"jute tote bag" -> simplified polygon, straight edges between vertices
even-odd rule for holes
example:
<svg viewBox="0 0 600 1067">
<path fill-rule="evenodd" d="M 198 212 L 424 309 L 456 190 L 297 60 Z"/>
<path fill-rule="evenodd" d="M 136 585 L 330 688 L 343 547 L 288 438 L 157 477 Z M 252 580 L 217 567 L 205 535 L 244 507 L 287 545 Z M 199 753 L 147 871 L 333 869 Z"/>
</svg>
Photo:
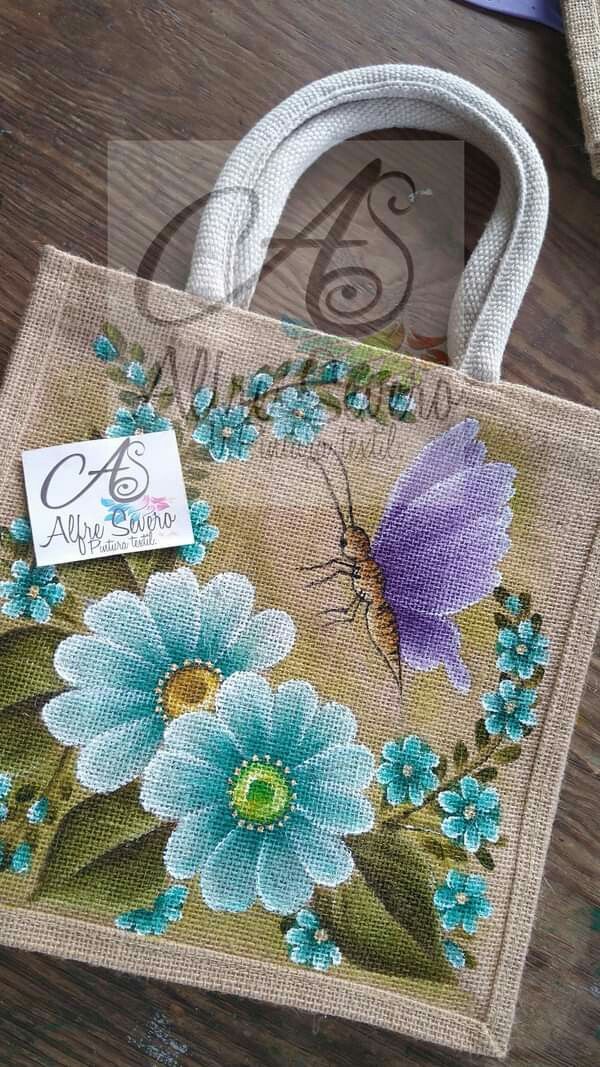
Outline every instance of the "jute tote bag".
<svg viewBox="0 0 600 1067">
<path fill-rule="evenodd" d="M 6 944 L 364 1021 L 470 1051 L 502 1057 L 506 1050 L 569 740 L 598 619 L 600 416 L 591 410 L 500 380 L 502 352 L 540 248 L 547 212 L 547 182 L 537 151 L 514 117 L 474 86 L 436 70 L 392 65 L 338 74 L 301 90 L 259 123 L 229 159 L 201 222 L 187 294 L 47 249 L 2 390 L 2 587 L 0 754 L 0 935 Z M 499 163 L 502 187 L 494 213 L 466 269 L 449 323 L 450 368 L 279 323 L 246 310 L 270 236 L 293 184 L 312 159 L 346 136 L 394 124 L 446 131 L 476 143 Z M 21 450 L 108 436 L 145 435 L 171 427 L 177 435 L 196 540 L 184 547 L 36 568 L 29 541 L 20 470 Z M 152 500 L 127 519 L 142 524 L 162 506 Z"/>
</svg>

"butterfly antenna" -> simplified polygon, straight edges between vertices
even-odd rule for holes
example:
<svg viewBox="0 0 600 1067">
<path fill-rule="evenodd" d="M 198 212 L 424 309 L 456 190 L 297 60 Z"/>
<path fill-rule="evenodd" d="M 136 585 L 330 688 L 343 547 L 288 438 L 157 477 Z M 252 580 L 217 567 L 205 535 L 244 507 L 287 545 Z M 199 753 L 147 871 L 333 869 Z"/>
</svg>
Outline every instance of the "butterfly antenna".
<svg viewBox="0 0 600 1067">
<path fill-rule="evenodd" d="M 352 497 L 349 479 L 346 467 L 340 455 L 334 447 L 328 443 L 323 443 L 323 447 L 334 456 L 341 471 L 346 491 L 346 499 L 347 511 L 351 526 L 355 525 L 352 501 Z"/>
<path fill-rule="evenodd" d="M 312 456 L 313 461 L 319 468 L 323 477 L 330 494 L 340 522 L 342 530 L 346 530 L 348 524 L 347 523 L 330 478 L 326 469 L 320 460 Z"/>
</svg>

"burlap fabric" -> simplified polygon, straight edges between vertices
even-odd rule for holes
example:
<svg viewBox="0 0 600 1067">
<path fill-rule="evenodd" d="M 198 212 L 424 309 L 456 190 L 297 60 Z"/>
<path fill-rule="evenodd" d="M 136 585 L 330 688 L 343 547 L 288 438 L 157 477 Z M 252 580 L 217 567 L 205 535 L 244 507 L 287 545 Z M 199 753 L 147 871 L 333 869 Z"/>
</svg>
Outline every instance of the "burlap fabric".
<svg viewBox="0 0 600 1067">
<path fill-rule="evenodd" d="M 563 15 L 570 57 L 576 82 L 587 152 L 589 153 L 593 176 L 600 179 L 600 5 L 597 0 L 562 0 Z"/>
<path fill-rule="evenodd" d="M 450 369 L 302 331 L 293 332 L 250 312 L 226 308 L 47 249 L 2 391 L 2 592 L 0 758 L 3 803 L 0 935 L 5 944 L 364 1021 L 474 1052 L 502 1056 L 506 1050 L 569 741 L 598 619 L 600 414 L 515 385 L 478 383 Z M 145 554 L 60 566 L 56 574 L 34 574 L 25 524 L 19 457 L 22 449 L 95 437 L 114 427 L 126 433 L 160 428 L 152 419 L 166 419 L 176 427 L 190 500 L 203 500 L 191 555 Z M 230 573 L 245 576 L 228 610 L 235 615 L 251 585 L 263 628 L 223 640 L 234 656 L 212 650 L 222 669 L 201 708 L 199 691 L 172 682 L 207 666 L 195 661 L 188 634 L 227 625 L 227 612 L 196 611 L 196 590 Z M 356 527 L 370 538 L 370 557 L 389 578 L 383 600 L 394 605 L 402 662 L 402 689 L 380 622 L 390 620 L 357 562 Z M 309 683 L 272 708 L 267 730 L 261 704 L 266 690 L 299 679 Z M 212 392 L 226 409 L 245 407 L 245 438 L 225 426 Z M 351 623 L 343 610 L 366 585 L 380 618 L 363 606 Z M 202 811 L 221 802 L 219 789 L 227 791 L 219 822 L 208 842 Z M 402 539 L 402 558 L 389 568 L 390 528 Z M 391 490 L 405 471 L 391 524 L 386 525 Z M 306 702 L 315 690 L 321 703 L 310 722 Z M 161 667 L 165 644 L 174 663 Z M 333 558 L 343 563 L 306 570 Z M 227 766 L 233 745 L 239 765 Z"/>
</svg>

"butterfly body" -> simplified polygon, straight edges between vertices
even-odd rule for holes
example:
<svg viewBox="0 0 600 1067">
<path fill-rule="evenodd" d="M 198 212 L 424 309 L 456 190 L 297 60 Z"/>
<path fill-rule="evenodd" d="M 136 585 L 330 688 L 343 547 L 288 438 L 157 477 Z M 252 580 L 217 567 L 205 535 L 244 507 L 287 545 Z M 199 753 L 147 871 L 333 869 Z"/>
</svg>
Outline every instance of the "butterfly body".
<svg viewBox="0 0 600 1067">
<path fill-rule="evenodd" d="M 471 674 L 461 655 L 461 632 L 453 616 L 490 595 L 502 579 L 497 566 L 510 547 L 508 529 L 513 514 L 508 504 L 514 492 L 515 469 L 508 463 L 487 460 L 485 444 L 478 439 L 479 422 L 468 417 L 429 442 L 397 478 L 378 526 L 372 537 L 355 522 L 349 479 L 343 460 L 331 445 L 327 449 L 343 482 L 342 494 L 337 492 L 331 467 L 316 459 L 334 504 L 341 528 L 340 557 L 304 569 L 313 571 L 329 568 L 314 584 L 318 586 L 339 576 L 350 579 L 354 596 L 348 608 L 327 608 L 323 614 L 336 617 L 333 624 L 353 622 L 362 606 L 370 639 L 401 687 L 401 664 L 405 663 L 418 672 L 443 667 L 452 686 L 462 693 L 470 690 Z"/>
</svg>

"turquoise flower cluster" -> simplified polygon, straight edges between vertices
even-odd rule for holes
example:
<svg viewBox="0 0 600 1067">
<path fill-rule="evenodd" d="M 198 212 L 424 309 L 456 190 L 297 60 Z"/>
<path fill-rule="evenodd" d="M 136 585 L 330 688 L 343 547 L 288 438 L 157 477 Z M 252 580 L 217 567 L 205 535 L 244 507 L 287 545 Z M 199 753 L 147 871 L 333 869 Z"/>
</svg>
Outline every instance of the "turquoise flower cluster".
<svg viewBox="0 0 600 1067">
<path fill-rule="evenodd" d="M 302 445 L 309 445 L 322 430 L 327 419 L 327 413 L 317 393 L 309 389 L 290 386 L 283 390 L 279 399 L 271 401 L 267 406 L 267 413 L 272 420 L 274 436 L 280 440 L 287 440 Z"/>
<path fill-rule="evenodd" d="M 65 587 L 57 579 L 57 572 L 53 566 L 34 567 L 24 560 L 16 560 L 11 567 L 12 580 L 0 582 L 0 597 L 6 600 L 2 607 L 2 612 L 11 619 L 26 618 L 38 623 L 47 623 L 51 617 L 53 609 L 64 601 L 66 594 Z"/>
<path fill-rule="evenodd" d="M 33 854 L 31 846 L 27 841 L 20 842 L 8 856 L 5 842 L 0 839 L 0 864 L 14 874 L 21 875 L 27 874 L 31 868 Z M 0 772 L 0 823 L 5 822 L 9 815 L 9 799 L 13 784 L 13 778 L 11 774 L 4 772 Z M 32 821 L 27 814 L 28 820 Z"/>
<path fill-rule="evenodd" d="M 206 547 L 217 539 L 219 535 L 219 528 L 208 522 L 211 509 L 207 502 L 200 500 L 195 500 L 189 507 L 190 518 L 194 539 L 193 544 L 182 546 L 177 555 L 190 565 L 197 565 L 203 562 L 206 556 Z"/>
<path fill-rule="evenodd" d="M 119 929 L 145 936 L 151 935 L 159 936 L 165 933 L 170 925 L 181 920 L 184 906 L 188 895 L 188 887 L 180 885 L 173 885 L 158 895 L 150 908 L 139 908 L 123 912 L 116 917 L 115 924 Z"/>
<path fill-rule="evenodd" d="M 125 407 L 118 408 L 113 417 L 113 423 L 107 427 L 105 433 L 106 437 L 123 437 L 141 434 L 164 431 L 172 428 L 172 423 L 168 418 L 159 414 L 151 402 L 140 402 L 133 411 Z"/>
<path fill-rule="evenodd" d="M 377 770 L 377 780 L 384 788 L 387 800 L 392 806 L 409 802 L 416 807 L 422 806 L 426 796 L 438 787 L 439 781 L 434 771 L 439 763 L 439 757 L 426 743 L 414 735 L 410 735 L 401 740 L 385 742 L 382 752 L 383 762 Z"/>
<path fill-rule="evenodd" d="M 200 588 L 193 572 L 184 566 L 172 572 L 157 572 L 149 578 L 143 598 L 125 591 L 114 591 L 88 607 L 83 618 L 91 634 L 69 636 L 56 648 L 54 668 L 70 687 L 47 703 L 41 715 L 51 734 L 62 744 L 80 748 L 76 774 L 81 784 L 98 793 L 109 793 L 137 778 L 157 751 L 168 723 L 187 712 L 211 709 L 216 691 L 225 679 L 238 671 L 270 668 L 289 652 L 295 640 L 295 626 L 287 613 L 269 608 L 253 615 L 254 587 L 243 574 L 222 573 Z"/>
<path fill-rule="evenodd" d="M 434 895 L 434 905 L 439 914 L 443 930 L 450 931 L 461 927 L 465 932 L 471 935 L 475 934 L 480 920 L 489 918 L 493 912 L 493 907 L 487 896 L 487 887 L 485 879 L 479 875 L 467 874 L 454 870 L 450 870 L 443 885 L 437 888 Z"/>
<path fill-rule="evenodd" d="M 487 693 L 483 695 L 481 702 L 487 714 L 485 718 L 485 727 L 488 733 L 493 736 L 503 734 L 516 743 L 522 739 L 526 728 L 534 727 L 537 723 L 537 717 L 533 709 L 538 694 L 536 688 L 524 688 L 507 679 L 503 679 L 500 683 L 496 692 Z"/>
<path fill-rule="evenodd" d="M 302 909 L 295 917 L 294 923 L 287 931 L 285 937 L 288 947 L 289 958 L 292 962 L 324 972 L 329 970 L 333 966 L 339 966 L 342 961 L 342 955 L 339 948 L 323 927 L 317 914 L 309 909 Z"/>
<path fill-rule="evenodd" d="M 527 680 L 531 679 L 537 666 L 547 666 L 549 659 L 549 640 L 537 630 L 530 619 L 525 619 L 513 627 L 502 627 L 498 633 L 497 650 L 497 667 L 502 673 L 515 674 L 522 680 Z"/>
<path fill-rule="evenodd" d="M 492 787 L 485 787 L 473 777 L 465 776 L 460 780 L 457 790 L 442 791 L 437 798 L 440 806 L 449 816 L 442 821 L 441 830 L 449 838 L 461 844 L 468 852 L 475 853 L 479 850 L 483 841 L 497 843 L 500 835 L 500 803 L 497 791 Z"/>
<path fill-rule="evenodd" d="M 315 689 L 307 681 L 286 681 L 273 692 L 264 677 L 249 671 L 228 676 L 216 692 L 214 716 L 186 714 L 166 727 L 163 744 L 142 775 L 141 800 L 143 807 L 164 819 L 178 821 L 165 849 L 165 865 L 172 878 L 188 879 L 197 874 L 203 899 L 212 910 L 243 912 L 258 899 L 267 910 L 287 916 L 308 902 L 315 885 L 335 886 L 349 878 L 354 868 L 353 856 L 342 839 L 348 834 L 360 834 L 372 828 L 375 814 L 364 792 L 373 777 L 373 757 L 367 748 L 356 742 L 357 722 L 348 707 L 331 702 L 321 704 Z"/>
<path fill-rule="evenodd" d="M 251 447 L 259 435 L 258 430 L 249 420 L 249 410 L 247 406 L 239 405 L 228 407 L 220 405 L 211 409 L 201 420 L 192 434 L 193 440 L 206 448 L 211 458 L 217 462 L 226 462 L 231 459 L 245 461 L 249 459 Z"/>
</svg>

